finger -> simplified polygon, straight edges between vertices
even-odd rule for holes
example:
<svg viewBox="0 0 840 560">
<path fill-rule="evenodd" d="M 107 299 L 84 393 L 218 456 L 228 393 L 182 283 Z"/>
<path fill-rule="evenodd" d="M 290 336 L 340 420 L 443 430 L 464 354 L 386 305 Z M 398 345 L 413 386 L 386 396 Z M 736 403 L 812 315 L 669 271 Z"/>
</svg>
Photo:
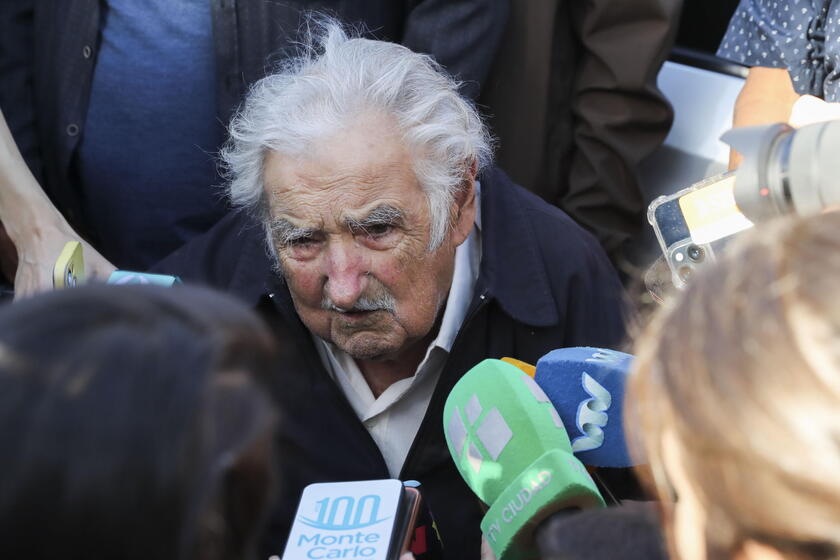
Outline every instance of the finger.
<svg viewBox="0 0 840 560">
<path fill-rule="evenodd" d="M 480 556 L 481 560 L 497 560 L 487 540 L 482 536 L 481 543 L 481 552 Z"/>
</svg>

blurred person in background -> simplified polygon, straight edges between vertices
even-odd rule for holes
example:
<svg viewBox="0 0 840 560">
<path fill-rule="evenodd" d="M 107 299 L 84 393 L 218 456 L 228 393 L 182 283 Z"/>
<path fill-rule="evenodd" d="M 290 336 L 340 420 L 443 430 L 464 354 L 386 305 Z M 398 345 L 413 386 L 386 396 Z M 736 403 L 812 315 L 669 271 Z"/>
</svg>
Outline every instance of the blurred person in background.
<svg viewBox="0 0 840 560">
<path fill-rule="evenodd" d="M 736 102 L 732 126 L 739 127 L 784 122 L 796 127 L 820 121 L 840 118 L 840 3 L 829 0 L 792 1 L 774 0 L 741 0 L 732 18 L 717 53 L 719 57 L 750 67 L 749 73 Z M 739 153 L 731 151 L 730 169 L 737 167 L 742 160 Z"/>
<path fill-rule="evenodd" d="M 715 264 L 695 276 L 686 290 L 667 304 L 638 344 L 636 370 L 627 399 L 628 421 L 636 422 L 639 442 L 652 468 L 653 485 L 661 501 L 673 560 L 738 558 L 748 560 L 819 560 L 840 558 L 840 349 L 840 212 L 830 212 L 809 219 L 787 218 L 756 229 L 739 241 Z"/>
<path fill-rule="evenodd" d="M 105 278 L 113 267 L 143 271 L 195 236 L 206 231 L 229 211 L 214 158 L 225 137 L 225 125 L 251 85 L 278 66 L 292 53 L 306 26 L 304 12 L 313 9 L 329 11 L 348 24 L 364 26 L 372 37 L 400 42 L 412 49 L 430 54 L 464 83 L 463 93 L 474 98 L 496 52 L 506 19 L 507 0 L 296 0 L 279 2 L 274 0 L 18 0 L 0 2 L 0 104 L 18 147 L 47 197 L 35 192 L 37 184 L 27 181 L 19 187 L 25 194 L 4 207 L 1 218 L 14 245 L 0 254 L 19 255 L 3 268 L 16 271 L 15 282 L 18 295 L 49 288 L 51 266 L 67 241 L 84 239 L 89 273 Z"/>
<path fill-rule="evenodd" d="M 612 260 L 624 272 L 628 272 L 628 259 L 634 260 L 633 242 L 646 226 L 646 202 L 639 176 L 639 164 L 663 144 L 673 121 L 673 110 L 656 85 L 657 75 L 670 51 L 677 30 L 682 0 L 530 0 L 511 3 L 510 19 L 500 52 L 483 89 L 481 101 L 489 106 L 491 127 L 499 138 L 498 163 L 518 183 L 564 211 L 597 237 Z"/>
<path fill-rule="evenodd" d="M 202 289 L 97 286 L 45 294 L 0 308 L 0 557 L 25 559 L 226 560 L 257 558 L 254 551 L 273 492 L 275 412 L 266 388 L 268 369 L 275 356 L 274 341 L 256 317 L 231 299 Z"/>
</svg>

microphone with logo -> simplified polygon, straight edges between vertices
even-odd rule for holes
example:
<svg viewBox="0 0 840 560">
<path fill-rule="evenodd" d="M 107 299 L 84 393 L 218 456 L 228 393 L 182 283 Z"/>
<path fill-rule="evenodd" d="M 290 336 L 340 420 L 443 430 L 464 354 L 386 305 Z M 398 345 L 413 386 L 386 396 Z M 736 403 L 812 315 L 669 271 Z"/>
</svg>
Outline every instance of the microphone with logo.
<svg viewBox="0 0 840 560">
<path fill-rule="evenodd" d="M 416 482 L 405 485 L 397 480 L 362 481 L 310 484 L 303 491 L 282 558 L 284 560 L 316 560 L 337 558 L 363 560 L 396 560 L 411 547 L 422 499 Z M 421 552 L 426 553 L 425 545 Z"/>
<path fill-rule="evenodd" d="M 542 357 L 537 363 L 534 379 L 550 400 L 572 437 L 572 450 L 580 461 L 589 466 L 620 468 L 635 466 L 636 462 L 631 457 L 628 451 L 623 424 L 623 405 L 626 383 L 633 360 L 632 355 L 617 351 L 590 347 L 573 347 L 555 350 Z"/>
<path fill-rule="evenodd" d="M 489 507 L 481 523 L 481 530 L 498 560 L 519 560 L 540 557 L 532 535 L 540 522 L 554 513 L 604 506 L 604 501 L 584 466 L 572 454 L 570 441 L 560 418 L 546 395 L 532 379 L 515 366 L 499 360 L 487 359 L 475 366 L 458 381 L 447 399 L 444 410 L 444 431 L 448 446 L 458 469 L 469 487 Z"/>
</svg>

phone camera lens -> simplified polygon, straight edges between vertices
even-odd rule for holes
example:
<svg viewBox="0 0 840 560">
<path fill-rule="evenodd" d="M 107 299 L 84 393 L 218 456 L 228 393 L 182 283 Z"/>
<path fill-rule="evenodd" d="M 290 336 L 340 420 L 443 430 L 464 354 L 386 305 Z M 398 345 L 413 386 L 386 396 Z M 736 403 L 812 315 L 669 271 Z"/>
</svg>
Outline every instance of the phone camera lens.
<svg viewBox="0 0 840 560">
<path fill-rule="evenodd" d="M 692 272 L 691 267 L 687 266 L 681 266 L 677 271 L 680 278 L 683 282 L 687 282 L 691 276 Z"/>
<path fill-rule="evenodd" d="M 690 245 L 687 249 L 686 253 L 689 259 L 693 262 L 698 263 L 703 261 L 705 257 L 705 253 L 704 249 L 695 245 Z"/>
</svg>

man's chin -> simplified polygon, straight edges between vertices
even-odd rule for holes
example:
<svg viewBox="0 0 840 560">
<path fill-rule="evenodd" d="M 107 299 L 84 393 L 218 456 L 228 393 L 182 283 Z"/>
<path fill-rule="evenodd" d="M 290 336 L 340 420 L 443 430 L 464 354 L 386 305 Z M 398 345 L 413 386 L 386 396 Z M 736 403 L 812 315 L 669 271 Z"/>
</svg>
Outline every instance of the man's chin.
<svg viewBox="0 0 840 560">
<path fill-rule="evenodd" d="M 356 334 L 345 340 L 337 341 L 334 339 L 333 343 L 346 353 L 355 359 L 360 360 L 382 360 L 395 353 L 398 349 L 398 345 L 390 344 L 383 340 L 382 334 L 370 333 Z"/>
</svg>

